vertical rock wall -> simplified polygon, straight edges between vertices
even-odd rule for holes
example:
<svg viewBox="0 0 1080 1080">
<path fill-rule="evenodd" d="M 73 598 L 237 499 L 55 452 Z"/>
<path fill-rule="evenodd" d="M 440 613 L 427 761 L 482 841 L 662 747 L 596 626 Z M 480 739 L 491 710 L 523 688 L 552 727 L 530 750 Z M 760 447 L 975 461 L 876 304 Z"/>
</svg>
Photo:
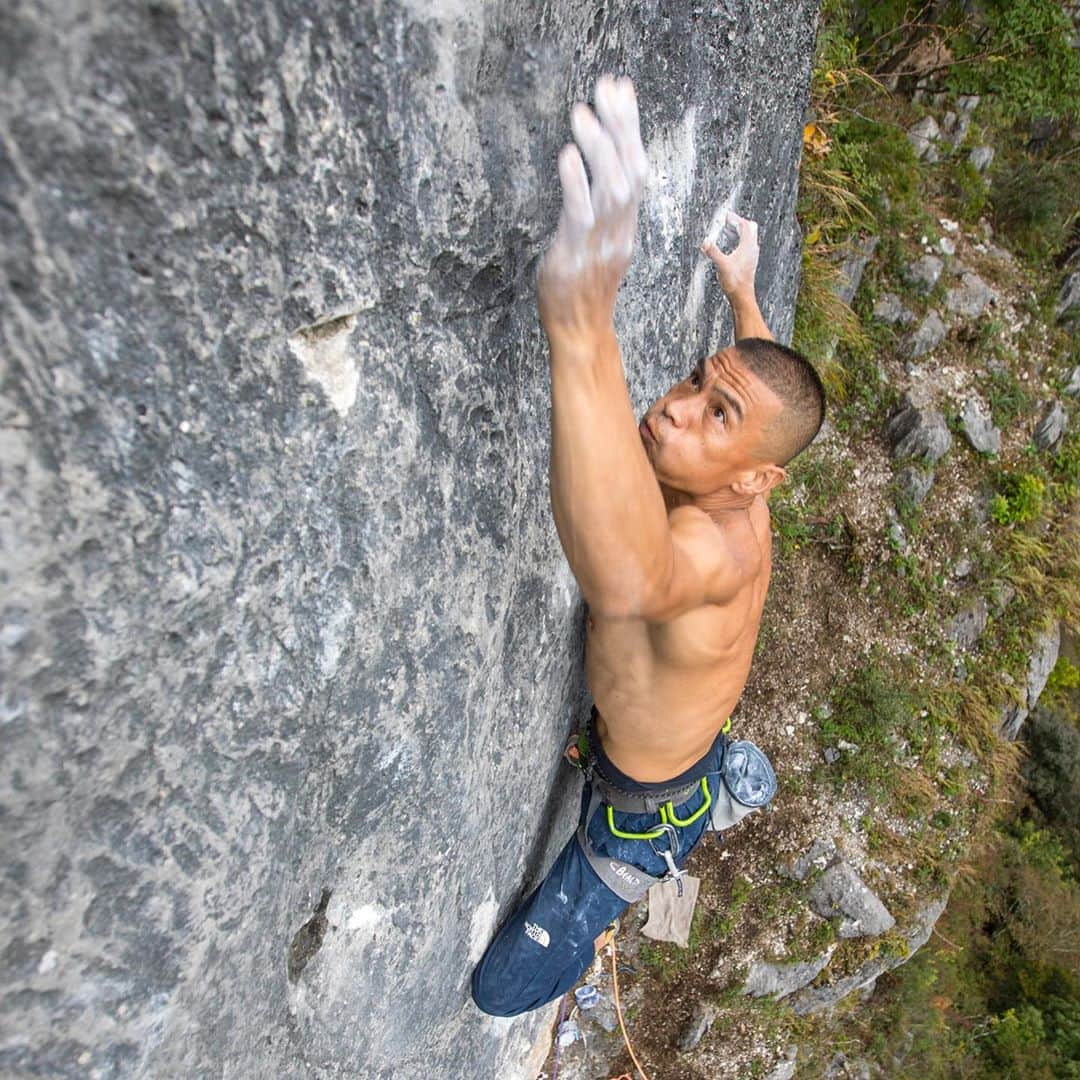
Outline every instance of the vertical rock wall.
<svg viewBox="0 0 1080 1080">
<path fill-rule="evenodd" d="M 532 290 L 536 261 L 557 217 L 556 150 L 568 136 L 567 107 L 606 69 L 636 78 L 653 172 L 635 262 L 617 314 L 636 404 L 642 407 L 731 329 L 727 311 L 696 246 L 727 205 L 762 221 L 764 309 L 781 335 L 790 332 L 800 250 L 792 216 L 816 4 L 805 2 L 336 2 L 201 4 L 179 0 L 18 0 L 0 15 L 0 409 L 2 561 L 0 1073 L 6 1076 L 516 1077 L 545 1016 L 493 1023 L 467 1001 L 467 975 L 498 919 L 536 878 L 567 832 L 572 786 L 558 769 L 559 742 L 582 707 L 580 605 L 551 523 L 546 486 L 548 379 Z"/>
</svg>

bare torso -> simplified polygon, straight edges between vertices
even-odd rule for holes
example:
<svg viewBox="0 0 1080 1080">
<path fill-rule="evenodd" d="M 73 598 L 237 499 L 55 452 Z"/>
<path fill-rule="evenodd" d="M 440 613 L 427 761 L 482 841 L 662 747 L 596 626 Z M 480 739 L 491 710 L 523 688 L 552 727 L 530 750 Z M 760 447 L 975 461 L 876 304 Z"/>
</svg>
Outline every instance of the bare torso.
<svg viewBox="0 0 1080 1080">
<path fill-rule="evenodd" d="M 599 713 L 597 729 L 606 754 L 621 771 L 642 782 L 663 781 L 683 771 L 706 753 L 741 695 L 750 668 L 771 570 L 771 539 L 768 506 L 760 496 L 748 509 L 715 515 L 719 540 L 744 557 L 751 572 L 728 604 L 703 606 L 663 623 L 649 623 L 642 619 L 618 620 L 589 616 L 587 622 L 586 679 Z"/>
</svg>

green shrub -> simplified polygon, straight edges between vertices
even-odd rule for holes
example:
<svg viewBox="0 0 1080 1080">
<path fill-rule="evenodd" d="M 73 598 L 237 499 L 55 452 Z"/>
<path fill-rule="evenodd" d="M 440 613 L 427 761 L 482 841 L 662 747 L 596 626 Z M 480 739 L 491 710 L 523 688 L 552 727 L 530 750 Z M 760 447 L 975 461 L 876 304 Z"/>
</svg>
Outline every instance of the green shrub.
<svg viewBox="0 0 1080 1080">
<path fill-rule="evenodd" d="M 1041 1012 L 1032 1006 L 1022 1006 L 1018 1009 L 1007 1009 L 1001 1016 L 993 1017 L 984 1053 L 1002 1075 L 1021 1077 L 1045 1077 L 1052 1080 L 1053 1074 L 1049 1069 L 1049 1062 L 1039 1061 L 1044 1055 L 1039 1053 L 1045 1034 L 1045 1029 Z"/>
<path fill-rule="evenodd" d="M 836 121 L 829 129 L 833 144 L 832 162 L 850 178 L 853 189 L 863 203 L 879 214 L 884 210 L 883 194 L 895 209 L 899 209 L 898 204 L 914 204 L 919 190 L 921 175 L 913 150 L 904 130 L 892 120 L 880 121 L 862 115 Z"/>
<path fill-rule="evenodd" d="M 975 224 L 986 209 L 989 202 L 989 190 L 984 178 L 968 158 L 964 157 L 956 161 L 951 174 L 953 194 L 959 204 L 956 212 L 960 220 L 968 224 Z"/>
<path fill-rule="evenodd" d="M 840 743 L 852 744 L 856 750 L 845 750 L 832 768 L 838 785 L 853 781 L 866 784 L 873 792 L 894 794 L 908 786 L 912 778 L 895 761 L 896 739 L 908 739 L 912 745 L 918 745 L 922 737 L 919 702 L 899 673 L 885 666 L 880 657 L 872 655 L 849 679 L 832 693 L 826 715 L 820 720 L 819 739 L 823 746 L 836 746 Z"/>
<path fill-rule="evenodd" d="M 1037 260 L 1050 258 L 1060 252 L 1067 242 L 1077 211 L 1076 172 L 1074 163 L 1068 159 L 1040 160 L 1024 152 L 1011 163 L 994 172 L 990 193 L 994 224 L 1014 250 Z"/>
<path fill-rule="evenodd" d="M 1080 670 L 1062 655 L 1058 660 L 1047 681 L 1045 692 L 1052 696 L 1056 696 L 1066 691 L 1080 688 Z"/>
<path fill-rule="evenodd" d="M 955 93 L 977 93 L 993 98 L 1004 117 L 1011 120 L 1041 115 L 1066 120 L 1077 116 L 1080 109 L 1080 52 L 1071 46 L 1075 29 L 1060 0 L 984 0 L 973 9 L 979 14 L 962 14 L 953 21 L 959 31 L 950 40 L 956 63 L 949 69 L 948 84 Z"/>
<path fill-rule="evenodd" d="M 993 421 L 1000 428 L 1006 428 L 1031 408 L 1033 404 L 1031 394 L 1008 366 L 1002 364 L 993 368 L 990 375 L 990 384 L 987 390 Z M 996 320 L 989 320 L 983 325 L 990 326 Z M 993 343 L 987 342 L 984 347 L 991 348 Z M 1000 332 L 1000 326 L 996 329 Z"/>
<path fill-rule="evenodd" d="M 1037 708 L 1027 720 L 1023 730 L 1029 756 L 1023 765 L 1023 774 L 1032 797 L 1048 823 L 1061 829 L 1071 847 L 1074 865 L 1080 868 L 1080 729 L 1066 717 L 1044 708 Z"/>
<path fill-rule="evenodd" d="M 1042 512 L 1045 487 L 1043 480 L 1033 474 L 1005 474 L 999 491 L 992 500 L 990 510 L 993 520 L 999 524 L 1006 525 L 1027 523 L 1038 517 Z"/>
</svg>

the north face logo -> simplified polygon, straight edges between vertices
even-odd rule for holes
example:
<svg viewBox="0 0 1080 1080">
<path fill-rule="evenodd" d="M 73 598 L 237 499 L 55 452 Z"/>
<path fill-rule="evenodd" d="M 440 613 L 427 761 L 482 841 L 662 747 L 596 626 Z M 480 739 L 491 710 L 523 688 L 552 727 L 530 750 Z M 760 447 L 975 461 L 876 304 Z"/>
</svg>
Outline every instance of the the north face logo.
<svg viewBox="0 0 1080 1080">
<path fill-rule="evenodd" d="M 547 930 L 540 926 L 526 921 L 524 925 L 526 935 L 531 939 L 539 944 L 543 947 L 547 948 L 550 943 L 550 936 Z"/>
<path fill-rule="evenodd" d="M 611 862 L 611 867 L 617 877 L 621 878 L 634 888 L 641 883 L 641 878 L 629 872 L 625 865 L 619 864 Z"/>
</svg>

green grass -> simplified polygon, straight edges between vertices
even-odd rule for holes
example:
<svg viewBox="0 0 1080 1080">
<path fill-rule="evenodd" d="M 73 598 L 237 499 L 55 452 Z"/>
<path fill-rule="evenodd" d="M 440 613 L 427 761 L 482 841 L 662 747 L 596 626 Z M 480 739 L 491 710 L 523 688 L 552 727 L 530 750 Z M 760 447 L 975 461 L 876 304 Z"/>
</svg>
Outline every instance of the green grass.
<svg viewBox="0 0 1080 1080">
<path fill-rule="evenodd" d="M 864 785 L 878 795 L 895 793 L 901 785 L 903 771 L 895 762 L 896 739 L 910 737 L 920 731 L 920 701 L 902 676 L 881 657 L 873 655 L 831 694 L 827 714 L 819 722 L 818 740 L 823 748 L 846 744 L 856 749 L 842 749 L 840 758 L 830 768 L 836 786 L 842 788 L 851 783 Z"/>
<path fill-rule="evenodd" d="M 982 385 L 983 391 L 988 400 L 994 424 L 1004 431 L 1031 411 L 1034 404 L 1033 397 L 1020 380 L 1010 368 L 1002 366 L 991 370 Z"/>
<path fill-rule="evenodd" d="M 835 462 L 820 447 L 811 447 L 789 465 L 787 481 L 770 500 L 770 512 L 779 558 L 789 558 L 809 543 L 816 543 L 833 550 L 848 550 L 851 546 L 846 522 L 838 500 L 850 485 L 853 464 L 847 457 Z"/>
</svg>

